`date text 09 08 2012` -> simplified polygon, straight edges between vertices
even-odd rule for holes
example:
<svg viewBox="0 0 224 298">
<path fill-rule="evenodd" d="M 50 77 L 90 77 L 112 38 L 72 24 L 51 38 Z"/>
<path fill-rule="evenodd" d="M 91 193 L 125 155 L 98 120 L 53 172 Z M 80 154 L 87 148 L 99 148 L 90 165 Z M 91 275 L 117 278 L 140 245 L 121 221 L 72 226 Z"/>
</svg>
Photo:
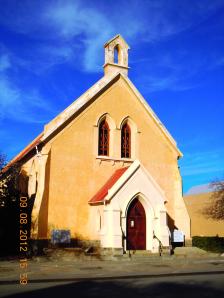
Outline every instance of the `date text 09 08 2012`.
<svg viewBox="0 0 224 298">
<path fill-rule="evenodd" d="M 28 282 L 27 271 L 28 264 L 26 256 L 28 251 L 28 237 L 27 224 L 28 222 L 26 209 L 28 204 L 27 201 L 27 197 L 20 197 L 20 216 L 19 221 L 20 225 L 19 240 L 20 263 L 20 284 L 25 286 Z"/>
</svg>

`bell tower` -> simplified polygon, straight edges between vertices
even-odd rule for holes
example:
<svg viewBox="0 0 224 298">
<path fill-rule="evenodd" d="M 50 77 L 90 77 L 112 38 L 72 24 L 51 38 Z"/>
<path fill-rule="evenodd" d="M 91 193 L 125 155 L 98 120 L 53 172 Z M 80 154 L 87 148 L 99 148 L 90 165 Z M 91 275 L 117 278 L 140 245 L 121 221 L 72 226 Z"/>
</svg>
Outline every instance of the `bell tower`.
<svg viewBox="0 0 224 298">
<path fill-rule="evenodd" d="M 122 74 L 127 76 L 129 67 L 128 66 L 128 51 L 130 48 L 129 46 L 119 33 L 118 34 L 104 45 L 105 51 L 105 57 L 104 72 L 106 76 L 114 75 L 116 73 L 122 73 Z"/>
</svg>

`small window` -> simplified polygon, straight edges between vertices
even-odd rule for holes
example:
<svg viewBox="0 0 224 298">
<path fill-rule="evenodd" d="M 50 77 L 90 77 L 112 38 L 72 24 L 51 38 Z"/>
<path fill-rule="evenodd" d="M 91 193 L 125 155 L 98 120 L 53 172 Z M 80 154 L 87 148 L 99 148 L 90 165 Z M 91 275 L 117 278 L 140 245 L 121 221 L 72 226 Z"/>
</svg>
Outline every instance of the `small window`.
<svg viewBox="0 0 224 298">
<path fill-rule="evenodd" d="M 108 156 L 109 154 L 109 127 L 105 119 L 103 120 L 102 120 L 99 126 L 99 134 L 98 151 L 98 155 Z"/>
<path fill-rule="evenodd" d="M 119 49 L 117 45 L 114 49 L 114 63 L 117 64 L 119 63 Z"/>
<path fill-rule="evenodd" d="M 130 158 L 131 156 L 131 131 L 129 126 L 126 122 L 122 127 L 121 134 L 121 157 L 124 158 Z"/>
</svg>

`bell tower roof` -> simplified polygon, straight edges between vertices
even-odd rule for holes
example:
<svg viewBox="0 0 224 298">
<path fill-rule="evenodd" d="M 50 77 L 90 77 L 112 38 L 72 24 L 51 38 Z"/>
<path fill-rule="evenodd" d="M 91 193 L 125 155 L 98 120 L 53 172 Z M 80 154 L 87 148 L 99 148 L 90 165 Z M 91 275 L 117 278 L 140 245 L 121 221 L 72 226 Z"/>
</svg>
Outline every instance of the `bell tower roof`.
<svg viewBox="0 0 224 298">
<path fill-rule="evenodd" d="M 108 76 L 113 75 L 116 73 L 122 73 L 122 74 L 127 76 L 129 67 L 128 66 L 128 51 L 130 48 L 129 46 L 120 34 L 118 34 L 107 42 L 106 42 L 104 46 L 105 50 L 105 55 L 104 74 Z"/>
</svg>

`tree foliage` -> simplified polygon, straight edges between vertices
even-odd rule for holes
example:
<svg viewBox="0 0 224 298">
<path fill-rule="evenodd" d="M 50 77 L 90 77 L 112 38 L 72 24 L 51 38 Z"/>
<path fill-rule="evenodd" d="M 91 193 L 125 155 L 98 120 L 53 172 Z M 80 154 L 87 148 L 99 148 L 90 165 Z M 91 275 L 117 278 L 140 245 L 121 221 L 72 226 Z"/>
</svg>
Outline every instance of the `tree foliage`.
<svg viewBox="0 0 224 298">
<path fill-rule="evenodd" d="M 27 207 L 23 208 L 22 212 L 27 214 L 27 224 L 22 227 L 27 230 L 27 235 L 29 240 L 31 228 L 31 217 L 34 200 L 35 196 L 28 198 L 28 180 L 28 176 L 26 171 L 22 167 L 22 162 L 16 162 L 6 165 L 6 156 L 0 152 L 0 243 L 1 241 L 0 250 L 0 256 L 18 255 L 20 252 L 20 217 L 21 213 L 20 209 L 20 198 L 23 196 L 27 197 Z"/>
<path fill-rule="evenodd" d="M 4 205 L 5 200 L 6 196 L 7 186 L 6 182 L 6 178 L 5 178 L 3 173 L 2 170 L 6 164 L 6 156 L 0 152 L 0 207 L 3 207 Z"/>
<path fill-rule="evenodd" d="M 19 217 L 18 198 L 19 192 L 18 187 L 18 183 L 19 167 L 15 165 L 7 169 L 3 167 L 6 165 L 6 156 L 0 152 L 0 237 L 1 241 L 0 250 L 0 255 L 6 255 L 15 254 L 17 250 L 18 246 L 19 224 Z"/>
<path fill-rule="evenodd" d="M 18 199 L 19 191 L 19 179 L 20 169 L 19 165 L 15 163 L 6 170 L 2 170 L 6 164 L 6 157 L 4 154 L 0 153 L 0 170 L 1 168 L 0 175 L 0 208 L 9 205 L 13 202 L 14 202 Z"/>
<path fill-rule="evenodd" d="M 6 156 L 2 153 L 0 151 L 0 172 L 2 169 L 6 164 Z"/>
<path fill-rule="evenodd" d="M 224 180 L 216 180 L 210 183 L 210 187 L 212 190 L 212 192 L 210 198 L 211 201 L 209 205 L 205 208 L 204 213 L 206 216 L 215 220 L 224 220 Z"/>
</svg>

